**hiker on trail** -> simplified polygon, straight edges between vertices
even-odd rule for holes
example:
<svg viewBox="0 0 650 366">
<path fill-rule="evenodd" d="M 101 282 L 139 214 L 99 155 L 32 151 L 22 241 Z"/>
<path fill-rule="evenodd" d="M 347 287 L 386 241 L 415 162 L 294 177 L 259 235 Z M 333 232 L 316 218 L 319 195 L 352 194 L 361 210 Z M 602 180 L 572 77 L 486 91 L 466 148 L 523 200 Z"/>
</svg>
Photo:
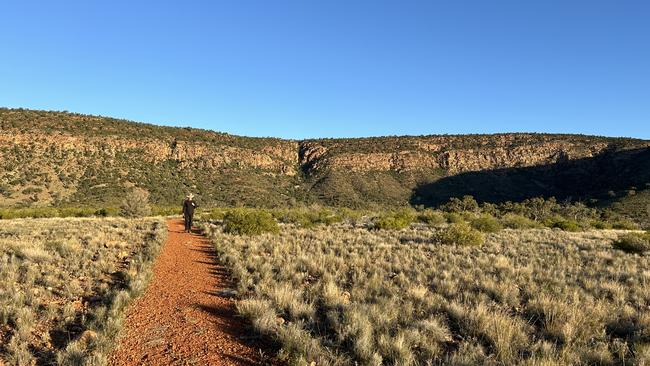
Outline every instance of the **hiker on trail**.
<svg viewBox="0 0 650 366">
<path fill-rule="evenodd" d="M 185 232 L 191 232 L 194 211 L 197 206 L 193 200 L 194 196 L 191 192 L 186 198 L 183 203 L 183 215 L 185 223 Z"/>
</svg>

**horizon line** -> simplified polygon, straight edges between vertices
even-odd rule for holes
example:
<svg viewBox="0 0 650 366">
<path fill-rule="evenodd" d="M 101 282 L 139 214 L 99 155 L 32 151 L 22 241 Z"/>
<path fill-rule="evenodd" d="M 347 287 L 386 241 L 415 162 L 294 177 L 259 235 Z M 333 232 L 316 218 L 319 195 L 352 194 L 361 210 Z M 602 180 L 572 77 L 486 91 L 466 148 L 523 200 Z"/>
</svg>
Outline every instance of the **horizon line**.
<svg viewBox="0 0 650 366">
<path fill-rule="evenodd" d="M 23 110 L 37 112 L 59 113 L 92 117 L 105 118 L 132 123 L 142 124 L 157 127 L 179 128 L 180 129 L 187 128 L 221 134 L 226 134 L 231 136 L 247 138 L 272 139 L 277 139 L 289 141 L 300 141 L 338 139 L 366 139 L 422 137 L 449 136 L 478 136 L 482 135 L 486 136 L 509 135 L 547 135 L 570 136 L 578 136 L 623 139 L 629 139 L 645 141 L 650 141 L 650 139 L 639 137 L 616 135 L 600 135 L 577 132 L 550 132 L 528 131 L 511 131 L 489 132 L 453 133 L 433 133 L 425 134 L 385 135 L 343 136 L 329 136 L 292 138 L 275 136 L 249 135 L 235 134 L 230 132 L 191 126 L 172 122 L 168 124 L 161 122 L 140 121 L 126 117 L 122 117 L 81 112 L 76 112 L 65 109 L 61 110 L 51 109 L 41 109 L 21 107 L 0 106 L 0 110 Z"/>
</svg>

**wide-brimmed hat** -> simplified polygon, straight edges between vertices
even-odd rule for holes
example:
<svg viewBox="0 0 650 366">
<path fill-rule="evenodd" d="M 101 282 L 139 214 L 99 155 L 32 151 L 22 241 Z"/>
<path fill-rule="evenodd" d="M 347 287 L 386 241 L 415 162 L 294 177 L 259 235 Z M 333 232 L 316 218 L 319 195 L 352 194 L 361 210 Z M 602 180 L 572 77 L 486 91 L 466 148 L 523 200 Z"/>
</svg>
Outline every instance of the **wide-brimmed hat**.
<svg viewBox="0 0 650 366">
<path fill-rule="evenodd" d="M 185 197 L 189 199 L 190 199 L 190 200 L 194 198 L 194 195 L 191 193 L 190 193 Z"/>
</svg>

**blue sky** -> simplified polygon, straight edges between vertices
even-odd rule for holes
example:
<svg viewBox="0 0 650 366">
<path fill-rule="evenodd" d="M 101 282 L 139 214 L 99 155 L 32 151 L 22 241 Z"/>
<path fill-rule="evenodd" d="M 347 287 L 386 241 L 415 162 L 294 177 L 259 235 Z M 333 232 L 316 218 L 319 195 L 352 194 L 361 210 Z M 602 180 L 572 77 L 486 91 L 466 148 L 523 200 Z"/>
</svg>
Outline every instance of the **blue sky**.
<svg viewBox="0 0 650 366">
<path fill-rule="evenodd" d="M 70 111 L 111 116 L 159 124 L 199 127 L 243 135 L 297 138 L 385 135 L 501 132 L 514 131 L 562 132 L 650 138 L 650 2 L 618 0 L 468 1 L 311 1 L 307 0 L 283 1 L 39 1 L 20 0 L 0 4 L 0 106 Z"/>
</svg>

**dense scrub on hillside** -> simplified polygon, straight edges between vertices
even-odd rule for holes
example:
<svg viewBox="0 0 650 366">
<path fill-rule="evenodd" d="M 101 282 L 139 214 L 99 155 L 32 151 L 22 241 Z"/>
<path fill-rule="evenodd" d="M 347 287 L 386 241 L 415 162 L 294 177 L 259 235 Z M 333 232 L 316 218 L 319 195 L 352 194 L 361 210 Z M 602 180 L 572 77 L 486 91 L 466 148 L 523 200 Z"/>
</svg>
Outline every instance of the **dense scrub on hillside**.
<svg viewBox="0 0 650 366">
<path fill-rule="evenodd" d="M 452 197 L 473 196 L 480 202 L 498 203 L 515 202 L 538 196 L 586 202 L 589 206 L 609 207 L 640 222 L 644 219 L 650 188 L 650 142 L 638 139 L 556 134 L 510 133 L 487 135 L 447 135 L 384 137 L 352 139 L 317 139 L 298 141 L 269 138 L 252 138 L 190 128 L 165 127 L 110 118 L 72 113 L 0 108 L 0 207 L 38 207 L 43 206 L 101 208 L 117 207 L 126 193 L 136 186 L 148 191 L 153 204 L 163 206 L 177 205 L 188 192 L 194 193 L 204 206 L 292 207 L 318 204 L 329 206 L 371 209 L 393 209 L 409 205 L 423 205 L 435 208 Z"/>
<path fill-rule="evenodd" d="M 423 144 L 423 141 L 432 144 L 441 144 L 450 150 L 480 147 L 485 148 L 503 146 L 504 142 L 508 147 L 518 147 L 550 142 L 568 142 L 584 146 L 585 150 L 591 145 L 599 143 L 613 144 L 622 147 L 641 147 L 646 146 L 640 140 L 631 138 L 616 138 L 571 134 L 518 133 L 510 134 L 474 134 L 452 135 L 406 136 L 397 136 L 354 138 L 330 138 L 309 140 L 305 141 L 320 144 L 327 148 L 333 149 L 333 153 L 340 154 L 353 152 L 372 153 L 390 151 L 406 151 L 431 148 Z"/>
<path fill-rule="evenodd" d="M 485 234 L 485 242 L 467 244 L 445 239 L 449 228 L 463 226 L 463 230 L 477 230 L 464 223 L 467 213 L 449 213 L 448 218 L 459 223 L 445 224 L 432 213 L 417 216 L 435 222 L 434 226 L 415 225 L 403 230 L 369 230 L 362 220 L 353 225 L 316 226 L 308 230 L 285 225 L 277 234 L 243 237 L 223 233 L 220 225 L 206 224 L 205 229 L 214 242 L 221 259 L 231 268 L 240 298 L 237 310 L 251 321 L 256 331 L 276 338 L 282 346 L 281 356 L 298 365 L 416 365 L 439 364 L 469 365 L 480 364 L 497 365 L 524 364 L 528 365 L 647 364 L 650 360 L 650 319 L 646 311 L 650 305 L 649 258 L 616 249 L 612 244 L 622 233 L 611 231 L 590 231 L 576 233 L 547 229 L 506 230 Z M 535 221 L 519 216 L 527 223 Z"/>
<path fill-rule="evenodd" d="M 72 365 L 105 365 L 106 358 L 122 325 L 123 313 L 127 305 L 144 290 L 149 280 L 150 268 L 167 234 L 165 223 L 157 219 L 142 219 L 126 220 L 114 218 L 102 219 L 20 219 L 3 221 L 0 230 L 0 360 L 12 365 L 51 364 Z"/>
<path fill-rule="evenodd" d="M 171 144 L 175 141 L 188 141 L 207 142 L 215 144 L 221 144 L 238 147 L 260 148 L 269 143 L 281 142 L 281 139 L 269 138 L 242 137 L 225 133 L 187 127 L 183 128 L 162 126 L 146 123 L 134 122 L 128 120 L 66 112 L 0 108 L 0 129 L 6 130 L 13 129 L 18 129 L 35 133 L 45 133 L 64 132 L 92 136 L 101 136 L 108 137 L 115 136 L 140 139 L 158 139 L 167 141 Z"/>
</svg>

